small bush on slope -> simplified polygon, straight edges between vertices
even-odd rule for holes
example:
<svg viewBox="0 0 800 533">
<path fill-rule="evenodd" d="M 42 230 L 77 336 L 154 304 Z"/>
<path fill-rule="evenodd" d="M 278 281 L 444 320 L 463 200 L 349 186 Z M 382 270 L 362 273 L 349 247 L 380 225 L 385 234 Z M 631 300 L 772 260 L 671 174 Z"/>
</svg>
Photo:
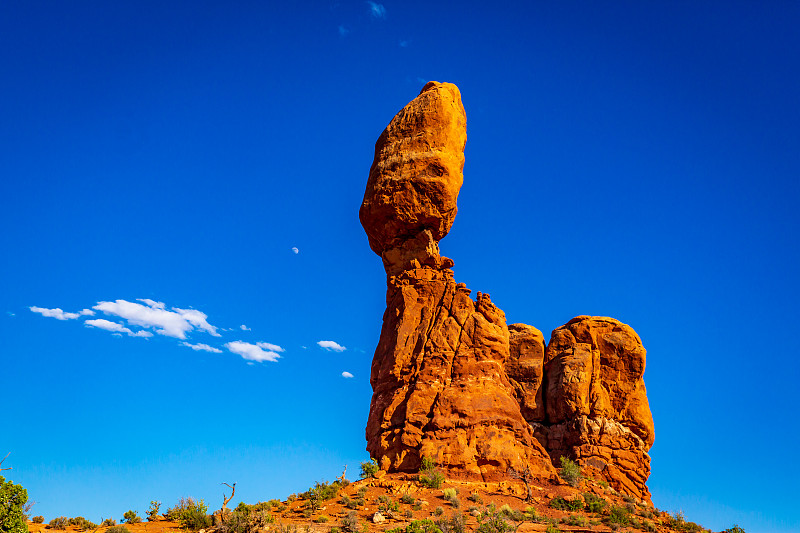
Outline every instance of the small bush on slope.
<svg viewBox="0 0 800 533">
<path fill-rule="evenodd" d="M 49 527 L 53 529 L 62 530 L 66 530 L 66 528 L 69 524 L 69 518 L 62 516 L 50 520 Z"/>
<path fill-rule="evenodd" d="M 371 458 L 369 461 L 361 463 L 361 478 L 366 479 L 373 478 L 378 471 L 379 471 L 379 467 L 374 458 Z"/>
<path fill-rule="evenodd" d="M 577 487 L 580 483 L 583 477 L 581 473 L 579 465 L 567 458 L 563 456 L 560 459 L 561 464 L 560 475 L 570 486 Z"/>
<path fill-rule="evenodd" d="M 444 481 L 445 479 L 443 474 L 437 469 L 434 460 L 428 457 L 423 457 L 421 463 L 420 474 L 418 478 L 420 484 L 426 487 L 434 489 L 439 489 Z"/>
<path fill-rule="evenodd" d="M 178 522 L 185 528 L 194 531 L 206 528 L 211 526 L 211 518 L 207 514 L 208 507 L 203 500 L 196 501 L 190 498 L 182 498 L 178 504 L 174 507 L 169 509 L 165 515 L 167 519 Z"/>
</svg>

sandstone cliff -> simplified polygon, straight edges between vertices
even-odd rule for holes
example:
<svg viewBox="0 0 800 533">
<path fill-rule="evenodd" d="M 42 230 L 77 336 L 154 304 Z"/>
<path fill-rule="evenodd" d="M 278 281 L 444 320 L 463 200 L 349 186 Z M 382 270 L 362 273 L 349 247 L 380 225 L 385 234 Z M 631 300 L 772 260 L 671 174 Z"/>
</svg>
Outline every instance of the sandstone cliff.
<svg viewBox="0 0 800 533">
<path fill-rule="evenodd" d="M 645 351 L 635 331 L 614 319 L 580 316 L 554 331 L 547 346 L 539 329 L 522 324 L 507 326 L 504 313 L 479 291 L 474 301 L 468 288 L 454 280 L 453 261 L 440 255 L 438 242 L 449 232 L 457 211 L 456 202 L 463 178 L 466 117 L 457 86 L 429 81 L 418 96 L 395 116 L 379 138 L 359 215 L 372 249 L 381 257 L 387 276 L 387 307 L 371 370 L 372 398 L 366 432 L 368 450 L 385 471 L 417 471 L 422 457 L 429 456 L 453 475 L 486 480 L 505 476 L 510 466 L 520 471 L 526 464 L 537 476 L 551 477 L 562 455 L 573 459 L 627 493 L 649 499 L 645 483 L 650 472 L 647 451 L 653 443 L 653 426 L 643 380 Z"/>
</svg>

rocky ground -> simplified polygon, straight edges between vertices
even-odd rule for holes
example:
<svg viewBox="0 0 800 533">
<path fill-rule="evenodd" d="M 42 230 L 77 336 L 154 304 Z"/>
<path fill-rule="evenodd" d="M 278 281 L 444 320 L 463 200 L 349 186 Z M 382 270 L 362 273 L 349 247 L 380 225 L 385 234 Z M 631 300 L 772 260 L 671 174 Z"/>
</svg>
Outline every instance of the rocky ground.
<svg viewBox="0 0 800 533">
<path fill-rule="evenodd" d="M 226 522 L 220 525 L 219 512 L 215 513 L 214 520 L 217 524 L 204 529 L 201 533 L 354 533 L 358 532 L 449 533 L 473 532 L 486 533 L 565 532 L 640 531 L 661 532 L 684 531 L 706 531 L 701 526 L 654 508 L 649 502 L 620 494 L 605 483 L 583 478 L 575 488 L 556 478 L 547 482 L 531 482 L 532 499 L 526 503 L 526 487 L 522 481 L 483 482 L 447 480 L 437 489 L 422 486 L 415 474 L 387 474 L 377 478 L 359 480 L 337 488 L 336 495 L 326 501 L 321 499 L 314 505 L 308 494 L 292 495 L 280 502 L 276 500 L 245 510 L 243 506 L 226 515 Z M 156 520 L 124 525 L 131 533 L 162 533 L 185 530 L 181 524 L 160 517 Z M 593 499 L 586 493 L 594 495 L 605 502 L 599 512 L 590 512 L 585 501 Z M 30 533 L 53 533 L 56 529 L 46 524 L 29 523 Z M 89 532 L 105 533 L 110 527 L 101 527 Z M 456 498 L 447 498 L 448 489 L 456 490 Z M 463 526 L 451 519 L 463 516 Z M 78 531 L 77 526 L 67 526 L 66 531 Z M 566 509 L 553 508 L 560 505 Z"/>
</svg>

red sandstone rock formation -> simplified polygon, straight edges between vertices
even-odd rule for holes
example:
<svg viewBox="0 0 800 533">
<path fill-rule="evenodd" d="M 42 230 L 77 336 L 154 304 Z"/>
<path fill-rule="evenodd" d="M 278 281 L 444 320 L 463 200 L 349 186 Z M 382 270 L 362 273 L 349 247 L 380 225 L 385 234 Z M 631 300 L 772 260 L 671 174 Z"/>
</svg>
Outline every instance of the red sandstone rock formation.
<svg viewBox="0 0 800 533">
<path fill-rule="evenodd" d="M 555 461 L 563 455 L 576 460 L 583 466 L 592 468 L 616 488 L 645 499 L 650 499 L 646 481 L 650 471 L 650 459 L 647 453 L 654 441 L 654 428 L 643 379 L 646 352 L 639 337 L 631 327 L 612 318 L 579 316 L 553 331 L 544 356 L 546 424 L 534 424 L 537 436 Z"/>
<path fill-rule="evenodd" d="M 503 367 L 509 354 L 508 330 L 503 312 L 492 304 L 488 295 L 479 294 L 474 302 L 468 289 L 453 280 L 452 261 L 439 255 L 437 242 L 448 233 L 455 216 L 457 195 L 462 183 L 463 151 L 466 138 L 466 118 L 456 85 L 428 82 L 418 97 L 397 114 L 378 140 L 360 217 L 374 251 L 382 257 L 387 274 L 387 304 L 381 336 L 373 361 L 371 379 L 374 392 L 367 427 L 368 450 L 384 469 L 392 471 L 417 471 L 422 456 L 428 456 L 452 473 L 486 479 L 504 474 L 509 466 L 521 467 L 523 461 L 535 465 L 544 475 L 552 472 L 547 455 L 523 417 Z"/>
<path fill-rule="evenodd" d="M 643 498 L 650 498 L 645 483 L 650 472 L 647 451 L 653 443 L 653 426 L 643 381 L 645 351 L 632 328 L 613 319 L 580 316 L 554 331 L 547 347 L 540 330 L 523 324 L 506 325 L 505 314 L 491 302 L 488 295 L 479 293 L 473 302 L 465 285 L 455 283 L 450 259 L 440 256 L 438 243 L 451 228 L 457 210 L 456 201 L 463 179 L 466 117 L 456 85 L 431 82 L 395 116 L 378 140 L 360 215 L 371 247 L 382 259 L 387 275 L 387 304 L 380 340 L 372 362 L 371 381 L 373 393 L 366 432 L 368 452 L 388 471 L 417 471 L 422 456 L 429 456 L 452 475 L 488 479 L 504 476 L 510 466 L 520 471 L 525 463 L 540 476 L 549 478 L 562 455 L 575 459 L 585 468 L 593 468 L 618 489 Z"/>
</svg>

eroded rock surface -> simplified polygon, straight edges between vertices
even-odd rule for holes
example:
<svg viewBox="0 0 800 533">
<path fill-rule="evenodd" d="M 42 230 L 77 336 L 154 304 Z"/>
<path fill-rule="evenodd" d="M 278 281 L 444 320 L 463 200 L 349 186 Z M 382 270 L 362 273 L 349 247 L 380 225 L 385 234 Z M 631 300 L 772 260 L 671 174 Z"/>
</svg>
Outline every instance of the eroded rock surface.
<svg viewBox="0 0 800 533">
<path fill-rule="evenodd" d="M 474 301 L 465 285 L 454 281 L 453 261 L 439 254 L 439 241 L 449 232 L 457 211 L 456 202 L 463 178 L 466 117 L 457 86 L 429 81 L 418 96 L 396 115 L 378 139 L 360 214 L 371 248 L 381 257 L 387 276 L 387 303 L 380 340 L 372 362 L 371 379 L 373 393 L 366 433 L 368 451 L 386 471 L 416 471 L 425 455 L 454 475 L 487 480 L 505 476 L 510 466 L 520 471 L 527 464 L 538 477 L 551 477 L 562 455 L 575 459 L 585 468 L 594 468 L 616 488 L 639 497 L 650 498 L 645 484 L 650 471 L 647 451 L 653 443 L 653 425 L 643 380 L 646 353 L 637 334 L 628 326 L 610 318 L 580 316 L 554 331 L 547 346 L 540 330 L 520 323 L 507 326 L 504 313 L 479 291 Z"/>
<path fill-rule="evenodd" d="M 545 346 L 543 334 L 535 327 L 524 324 L 511 324 L 509 328 L 509 346 L 510 356 L 506 364 L 506 372 L 515 389 L 515 396 L 520 406 L 521 412 L 525 419 L 531 422 L 543 422 L 545 418 L 545 406 L 542 393 L 543 369 Z"/>
<path fill-rule="evenodd" d="M 537 436 L 556 462 L 562 455 L 575 459 L 582 465 L 592 467 L 617 488 L 638 497 L 649 499 L 649 493 L 645 484 L 650 470 L 650 459 L 647 452 L 654 442 L 654 428 L 643 379 L 646 352 L 639 337 L 631 327 L 613 318 L 578 316 L 553 332 L 544 356 L 546 424 L 535 425 Z"/>
</svg>

